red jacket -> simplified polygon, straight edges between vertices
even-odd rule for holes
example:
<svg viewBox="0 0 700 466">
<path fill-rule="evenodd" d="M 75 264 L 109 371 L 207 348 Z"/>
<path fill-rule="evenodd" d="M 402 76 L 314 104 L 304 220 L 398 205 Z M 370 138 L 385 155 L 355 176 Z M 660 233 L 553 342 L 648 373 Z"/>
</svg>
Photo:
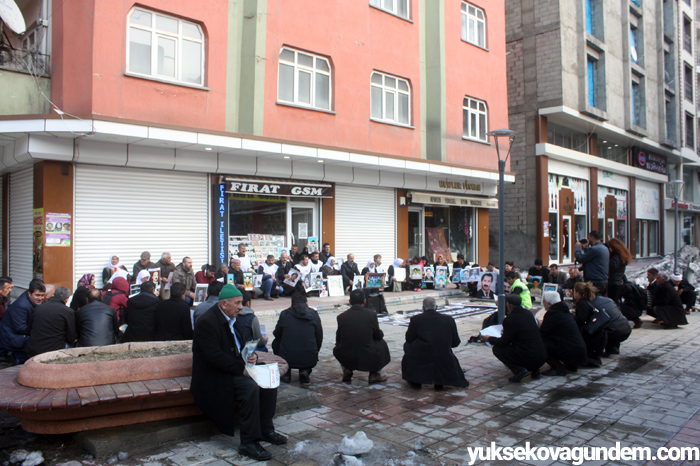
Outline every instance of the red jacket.
<svg viewBox="0 0 700 466">
<path fill-rule="evenodd" d="M 111 295 L 111 301 L 107 304 L 117 312 L 117 318 L 120 323 L 123 321 L 123 313 L 126 308 L 130 289 L 129 284 L 126 279 L 122 277 L 119 277 L 112 281 L 112 289 L 102 293 L 103 301 L 109 292 Z"/>
<path fill-rule="evenodd" d="M 209 284 L 216 280 L 216 278 L 214 277 L 208 277 L 206 276 L 206 272 L 202 271 L 198 271 L 195 275 L 196 282 L 200 284 Z"/>
</svg>

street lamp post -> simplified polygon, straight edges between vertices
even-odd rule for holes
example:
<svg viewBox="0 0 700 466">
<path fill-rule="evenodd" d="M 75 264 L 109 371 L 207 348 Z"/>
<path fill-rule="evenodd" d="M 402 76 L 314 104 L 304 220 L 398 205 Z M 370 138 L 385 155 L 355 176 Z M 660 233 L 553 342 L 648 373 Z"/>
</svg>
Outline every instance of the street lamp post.
<svg viewBox="0 0 700 466">
<path fill-rule="evenodd" d="M 514 131 L 507 129 L 498 129 L 486 133 L 493 138 L 496 146 L 498 159 L 499 173 L 499 218 L 500 222 L 499 235 L 499 276 L 497 294 L 498 292 L 498 323 L 501 324 L 505 316 L 504 274 L 505 262 L 505 241 L 504 236 L 505 222 L 504 209 L 505 211 L 504 198 L 504 175 L 506 162 L 510 154 L 516 134 Z M 501 137 L 509 139 L 509 146 L 505 158 L 501 159 L 500 153 L 500 149 L 498 141 Z"/>
<path fill-rule="evenodd" d="M 673 273 L 676 274 L 677 272 L 677 265 L 678 243 L 678 201 L 683 189 L 684 184 L 684 180 L 673 180 L 668 183 L 669 193 L 673 197 L 674 201 L 674 266 Z"/>
</svg>

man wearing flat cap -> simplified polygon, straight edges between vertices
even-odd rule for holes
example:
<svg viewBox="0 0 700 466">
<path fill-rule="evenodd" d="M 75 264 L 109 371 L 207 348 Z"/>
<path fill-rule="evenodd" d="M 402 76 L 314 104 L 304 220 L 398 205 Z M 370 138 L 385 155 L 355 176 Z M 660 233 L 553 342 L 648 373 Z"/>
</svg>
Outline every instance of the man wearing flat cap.
<svg viewBox="0 0 700 466">
<path fill-rule="evenodd" d="M 482 335 L 481 340 L 493 344 L 493 354 L 515 374 L 508 381 L 513 382 L 518 382 L 530 374 L 533 379 L 539 378 L 539 368 L 545 363 L 547 355 L 545 346 L 542 340 L 537 323 L 531 311 L 524 309 L 521 305 L 521 297 L 517 294 L 512 293 L 506 296 L 506 306 L 507 314 L 503 322 L 503 332 L 500 338 Z"/>
<path fill-rule="evenodd" d="M 288 438 L 275 432 L 272 420 L 275 413 L 277 394 L 277 389 L 262 389 L 250 378 L 244 374 L 245 362 L 242 358 L 241 351 L 244 344 L 242 334 L 236 323 L 237 317 L 242 308 L 242 294 L 234 285 L 226 284 L 220 292 L 218 304 L 207 311 L 196 321 L 193 340 L 193 360 L 191 390 L 196 404 L 224 435 L 234 435 L 234 403 L 238 401 L 240 417 L 240 440 L 239 453 L 260 461 L 269 460 L 272 455 L 259 444 L 260 440 L 275 444 L 285 444 Z M 248 362 L 255 363 L 256 356 L 251 356 Z"/>
<path fill-rule="evenodd" d="M 150 261 L 151 255 L 149 251 L 144 251 L 140 256 L 140 260 L 134 264 L 133 269 L 132 282 L 135 281 L 140 271 L 144 270 L 148 270 L 150 268 L 155 268 L 157 264 L 155 264 Z"/>
</svg>

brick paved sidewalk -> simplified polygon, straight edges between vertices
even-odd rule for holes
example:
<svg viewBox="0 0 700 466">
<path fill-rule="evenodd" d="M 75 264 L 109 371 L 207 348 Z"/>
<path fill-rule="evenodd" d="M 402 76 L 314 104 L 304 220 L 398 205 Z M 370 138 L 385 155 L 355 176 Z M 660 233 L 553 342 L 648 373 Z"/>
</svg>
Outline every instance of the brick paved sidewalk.
<svg viewBox="0 0 700 466">
<path fill-rule="evenodd" d="M 613 446 L 618 441 L 624 446 L 645 446 L 654 449 L 666 445 L 697 445 L 700 440 L 700 393 L 698 360 L 700 356 L 700 313 L 689 316 L 690 325 L 677 330 L 662 330 L 648 321 L 622 345 L 622 354 L 605 360 L 603 368 L 582 370 L 566 377 L 542 378 L 536 382 L 527 378 L 519 384 L 508 383 L 509 371 L 495 359 L 484 344 L 461 345 L 456 351 L 471 384 L 469 388 L 437 391 L 428 386 L 418 390 L 410 389 L 401 379 L 399 370 L 406 327 L 381 325 L 392 352 L 392 361 L 386 369 L 389 379 L 384 385 L 367 385 L 366 374 L 357 373 L 351 384 L 341 383 L 341 369 L 332 356 L 336 313 L 322 313 L 325 337 L 319 364 L 312 374 L 309 388 L 318 394 L 321 407 L 275 418 L 277 428 L 291 438 L 286 447 L 270 446 L 273 457 L 269 465 L 293 465 L 332 464 L 331 458 L 343 436 L 362 431 L 374 442 L 374 449 L 362 459 L 365 465 L 397 464 L 467 464 L 467 446 L 484 447 L 495 441 L 500 446 L 524 445 L 528 441 L 534 446 Z M 238 455 L 231 443 L 219 435 L 210 439 L 188 442 L 129 459 L 122 464 L 235 465 L 255 463 Z M 480 328 L 482 316 L 456 320 L 463 343 Z M 523 464 L 562 465 L 570 463 L 547 461 L 530 463 L 496 461 L 477 464 Z M 645 462 L 601 462 L 585 462 L 594 465 L 641 464 Z M 263 318 L 261 322 L 274 329 L 275 318 Z M 299 385 L 296 370 L 291 384 Z"/>
</svg>

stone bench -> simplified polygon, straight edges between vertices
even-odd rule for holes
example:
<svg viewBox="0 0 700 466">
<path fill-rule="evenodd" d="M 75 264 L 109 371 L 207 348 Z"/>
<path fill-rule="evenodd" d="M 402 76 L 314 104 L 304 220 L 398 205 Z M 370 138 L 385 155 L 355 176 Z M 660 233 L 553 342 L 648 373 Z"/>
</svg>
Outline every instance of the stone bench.
<svg viewBox="0 0 700 466">
<path fill-rule="evenodd" d="M 192 357 L 191 351 L 183 354 L 133 359 L 67 364 L 47 364 L 50 360 L 99 353 L 122 353 L 184 345 L 191 349 L 191 342 L 142 342 L 87 348 L 75 348 L 47 353 L 32 358 L 22 366 L 15 366 L 0 371 L 0 408 L 21 419 L 23 429 L 29 432 L 48 434 L 60 434 L 201 415 L 190 392 Z M 281 374 L 287 373 L 288 367 L 283 359 L 269 353 L 258 353 L 260 361 L 266 363 L 278 362 Z"/>
</svg>

